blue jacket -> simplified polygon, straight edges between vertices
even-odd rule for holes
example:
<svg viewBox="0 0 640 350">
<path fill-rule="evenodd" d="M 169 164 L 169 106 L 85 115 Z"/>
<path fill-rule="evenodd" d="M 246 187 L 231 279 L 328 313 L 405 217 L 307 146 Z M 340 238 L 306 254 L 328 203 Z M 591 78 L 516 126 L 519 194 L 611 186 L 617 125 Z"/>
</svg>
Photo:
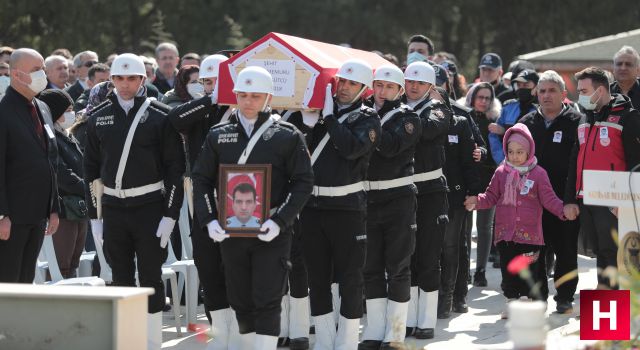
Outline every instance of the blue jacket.
<svg viewBox="0 0 640 350">
<path fill-rule="evenodd" d="M 532 111 L 535 111 L 535 105 L 531 105 L 527 113 L 520 113 L 520 103 L 516 99 L 508 101 L 504 104 L 499 118 L 496 123 L 505 128 L 505 131 L 517 123 L 520 115 L 524 115 Z M 492 157 L 497 165 L 501 164 L 505 157 L 502 141 L 503 136 L 491 133 L 489 133 L 489 144 Z"/>
</svg>

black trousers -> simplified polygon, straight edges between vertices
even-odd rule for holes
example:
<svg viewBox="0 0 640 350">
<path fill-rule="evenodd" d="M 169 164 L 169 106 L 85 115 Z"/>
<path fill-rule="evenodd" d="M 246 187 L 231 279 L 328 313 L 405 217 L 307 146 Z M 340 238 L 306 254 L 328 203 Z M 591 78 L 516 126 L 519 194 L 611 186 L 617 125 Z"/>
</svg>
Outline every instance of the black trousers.
<svg viewBox="0 0 640 350">
<path fill-rule="evenodd" d="M 597 258 L 598 278 L 598 283 L 612 287 L 613 289 L 617 289 L 618 285 L 611 285 L 610 281 L 602 272 L 608 267 L 612 267 L 617 268 L 617 242 L 614 241 L 612 234 L 613 230 L 617 231 L 618 227 L 618 220 L 607 207 L 585 205 L 580 203 L 580 225 L 586 237 L 590 240 Z"/>
<path fill-rule="evenodd" d="M 8 240 L 0 240 L 0 282 L 5 283 L 33 283 L 37 259 L 43 242 L 46 225 L 46 220 L 42 220 L 40 223 L 32 224 L 11 224 L 10 236 Z"/>
<path fill-rule="evenodd" d="M 467 239 L 463 233 L 464 224 L 466 220 L 466 210 L 460 206 L 450 207 L 448 216 L 449 222 L 446 227 L 441 257 L 441 282 L 440 291 L 442 295 L 449 296 L 453 294 L 459 274 L 459 270 L 463 270 L 467 267 L 459 264 L 461 256 L 466 256 L 466 242 L 461 248 L 461 239 Z M 466 272 L 464 275 L 466 284 Z"/>
<path fill-rule="evenodd" d="M 542 223 L 545 245 L 541 250 L 541 255 L 544 256 L 550 251 L 555 257 L 554 281 L 558 281 L 561 277 L 578 269 L 577 259 L 577 255 L 579 224 L 579 220 L 569 221 L 562 221 L 554 215 L 544 210 L 542 218 Z M 576 291 L 578 282 L 577 274 L 575 277 L 562 283 L 560 286 L 556 285 L 557 294 L 553 299 L 557 301 L 574 301 L 573 297 Z M 540 281 L 547 281 L 547 259 L 541 259 L 539 266 Z M 548 297 L 549 292 L 547 283 L 542 283 L 542 293 L 544 298 Z"/>
<path fill-rule="evenodd" d="M 256 238 L 231 237 L 221 242 L 220 249 L 225 270 L 227 293 L 229 303 L 236 313 L 240 334 L 255 332 L 262 335 L 278 336 L 280 332 L 281 299 L 286 292 L 288 277 L 291 266 L 289 259 L 291 248 L 291 232 L 284 230 L 272 242 L 264 242 Z"/>
<path fill-rule="evenodd" d="M 465 210 L 465 218 L 462 227 L 462 232 L 460 236 L 459 245 L 458 273 L 457 276 L 453 295 L 455 300 L 459 300 L 460 301 L 465 300 L 468 292 L 468 283 L 470 272 L 471 237 L 471 232 L 473 224 L 472 213 Z"/>
<path fill-rule="evenodd" d="M 163 215 L 163 205 L 162 200 L 133 207 L 125 207 L 103 206 L 104 242 L 103 247 L 113 274 L 113 286 L 136 286 L 136 261 L 138 274 L 139 286 L 153 288 L 156 292 L 148 297 L 148 313 L 161 312 L 165 304 L 165 295 L 161 269 L 167 257 L 167 248 L 160 248 L 160 238 L 156 236 L 159 223 Z"/>
<path fill-rule="evenodd" d="M 308 275 L 306 266 L 304 261 L 303 246 L 301 230 L 301 225 L 299 220 L 295 220 L 294 227 L 294 232 L 292 241 L 291 258 L 292 267 L 289 279 L 290 295 L 295 298 L 306 298 L 309 294 Z"/>
<path fill-rule="evenodd" d="M 367 256 L 364 273 L 366 299 L 386 298 L 398 302 L 407 302 L 410 298 L 411 275 L 410 266 L 411 257 L 415 248 L 416 218 L 415 214 L 416 206 L 416 198 L 414 194 L 393 199 L 387 202 L 377 203 L 369 203 L 367 207 Z"/>
<path fill-rule="evenodd" d="M 193 251 L 194 261 L 198 271 L 199 279 L 204 291 L 203 298 L 204 309 L 207 314 L 211 311 L 219 310 L 229 308 L 229 303 L 227 299 L 225 278 L 220 249 L 220 244 L 213 241 L 209 236 L 207 230 L 200 227 L 196 224 L 192 223 L 191 230 L 191 239 L 193 247 Z"/>
<path fill-rule="evenodd" d="M 366 232 L 365 211 L 328 210 L 305 208 L 301 214 L 302 234 L 305 261 L 307 268 L 309 280 L 311 312 L 313 316 L 323 315 L 333 311 L 331 285 L 334 280 L 339 284 L 339 292 L 341 299 L 341 305 L 340 314 L 348 319 L 361 318 L 363 314 L 363 305 L 362 300 L 364 284 L 363 269 L 365 264 L 367 239 Z"/>
<path fill-rule="evenodd" d="M 448 200 L 445 192 L 436 192 L 417 196 L 417 206 L 416 217 L 417 223 L 416 246 L 411 262 L 411 286 L 418 286 L 426 292 L 439 291 L 441 276 L 440 260 L 445 231 L 448 221 Z"/>
<path fill-rule="evenodd" d="M 507 269 L 509 262 L 518 255 L 534 253 L 537 257 L 537 260 L 529 265 L 529 269 L 531 272 L 531 277 L 534 284 L 547 284 L 546 280 L 541 281 L 537 272 L 539 268 L 539 262 L 544 260 L 544 256 L 540 253 L 542 246 L 515 243 L 511 242 L 502 241 L 496 244 L 499 253 L 502 277 L 501 287 L 502 287 L 504 296 L 509 299 L 516 299 L 523 296 L 541 300 L 541 298 L 533 294 L 530 287 L 527 282 L 518 275 L 512 275 Z"/>
</svg>

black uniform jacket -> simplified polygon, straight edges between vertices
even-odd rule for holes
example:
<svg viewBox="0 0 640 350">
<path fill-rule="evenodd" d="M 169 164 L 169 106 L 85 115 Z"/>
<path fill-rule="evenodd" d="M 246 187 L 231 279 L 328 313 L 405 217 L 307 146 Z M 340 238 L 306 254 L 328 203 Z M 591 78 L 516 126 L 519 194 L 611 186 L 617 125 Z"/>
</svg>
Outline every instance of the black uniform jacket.
<svg viewBox="0 0 640 350">
<path fill-rule="evenodd" d="M 295 218 L 299 214 L 311 192 L 313 185 L 313 173 L 310 162 L 310 156 L 302 135 L 293 125 L 282 121 L 276 121 L 261 136 L 247 159 L 246 164 L 270 164 L 272 169 L 270 206 L 278 209 L 270 218 L 284 230 L 291 227 Z M 233 112 L 228 122 L 216 125 L 209 131 L 193 169 L 194 195 L 194 204 L 197 221 L 203 228 L 210 222 L 219 219 L 217 202 L 213 192 L 219 187 L 219 166 L 223 164 L 237 164 L 251 137 L 270 116 L 270 113 L 260 113 L 253 129 L 252 135 L 248 135 L 238 119 L 237 112 Z"/>
<path fill-rule="evenodd" d="M 170 107 L 153 100 L 142 117 L 134 135 L 122 182 L 122 189 L 135 188 L 163 181 L 165 190 L 134 197 L 119 198 L 105 194 L 102 200 L 103 205 L 126 207 L 139 205 L 164 199 L 164 216 L 177 219 L 182 203 L 184 190 L 182 178 L 185 166 L 184 156 L 179 135 L 171 125 L 167 116 Z M 118 102 L 116 94 L 111 94 L 105 102 L 93 108 L 87 122 L 86 143 L 84 155 L 85 188 L 90 218 L 96 218 L 96 200 L 89 186 L 96 179 L 101 178 L 106 188 L 115 188 L 116 174 L 128 132 L 136 114 L 146 97 L 136 97 L 133 108 L 126 114 Z"/>
</svg>

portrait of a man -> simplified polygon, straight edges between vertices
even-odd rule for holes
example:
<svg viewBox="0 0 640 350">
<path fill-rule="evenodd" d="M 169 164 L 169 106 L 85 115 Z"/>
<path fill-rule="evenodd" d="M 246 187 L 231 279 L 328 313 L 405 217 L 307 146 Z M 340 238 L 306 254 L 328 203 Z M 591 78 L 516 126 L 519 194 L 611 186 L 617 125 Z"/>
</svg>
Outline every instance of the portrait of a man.
<svg viewBox="0 0 640 350">
<path fill-rule="evenodd" d="M 257 195 L 255 187 L 248 183 L 243 182 L 236 185 L 231 192 L 233 216 L 228 217 L 226 221 L 226 226 L 230 228 L 259 228 L 262 220 L 254 215 L 257 205 Z"/>
</svg>

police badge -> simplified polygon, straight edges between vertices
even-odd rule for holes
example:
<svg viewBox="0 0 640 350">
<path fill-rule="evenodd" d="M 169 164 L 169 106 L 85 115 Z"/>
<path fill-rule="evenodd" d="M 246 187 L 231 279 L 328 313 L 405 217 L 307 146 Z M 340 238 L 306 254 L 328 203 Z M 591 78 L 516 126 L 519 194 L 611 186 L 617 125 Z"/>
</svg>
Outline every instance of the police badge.
<svg viewBox="0 0 640 350">
<path fill-rule="evenodd" d="M 347 118 L 347 123 L 351 123 L 358 119 L 360 115 L 360 113 L 358 112 L 353 112 L 349 114 Z"/>
<path fill-rule="evenodd" d="M 269 128 L 264 132 L 262 137 L 264 141 L 267 141 L 271 139 L 275 133 L 276 131 L 277 130 L 273 128 Z"/>
<path fill-rule="evenodd" d="M 376 138 L 376 133 L 374 129 L 370 129 L 368 134 L 369 138 L 372 143 L 375 142 Z"/>
<path fill-rule="evenodd" d="M 628 276 L 636 274 L 640 272 L 640 233 L 636 232 L 628 232 L 621 241 L 618 250 L 618 268 Z"/>
<path fill-rule="evenodd" d="M 414 132 L 415 128 L 412 122 L 406 122 L 404 126 L 407 133 L 411 135 Z"/>
<path fill-rule="evenodd" d="M 442 119 L 444 118 L 444 113 L 440 110 L 435 110 L 432 112 L 437 118 Z"/>
</svg>

